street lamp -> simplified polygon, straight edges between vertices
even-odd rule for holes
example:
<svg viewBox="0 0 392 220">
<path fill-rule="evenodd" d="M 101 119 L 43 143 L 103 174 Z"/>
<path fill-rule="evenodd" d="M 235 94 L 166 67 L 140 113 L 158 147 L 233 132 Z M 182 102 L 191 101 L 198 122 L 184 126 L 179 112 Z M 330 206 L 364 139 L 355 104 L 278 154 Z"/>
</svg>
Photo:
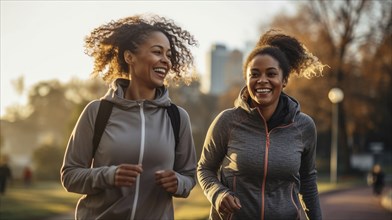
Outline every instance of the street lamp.
<svg viewBox="0 0 392 220">
<path fill-rule="evenodd" d="M 337 168 L 338 156 L 337 158 L 338 152 L 338 117 L 339 119 L 338 103 L 342 101 L 344 97 L 344 94 L 342 90 L 338 88 L 333 88 L 329 91 L 328 96 L 329 99 L 332 103 L 332 133 L 331 148 L 330 169 L 330 182 L 336 184 L 337 182 Z"/>
</svg>

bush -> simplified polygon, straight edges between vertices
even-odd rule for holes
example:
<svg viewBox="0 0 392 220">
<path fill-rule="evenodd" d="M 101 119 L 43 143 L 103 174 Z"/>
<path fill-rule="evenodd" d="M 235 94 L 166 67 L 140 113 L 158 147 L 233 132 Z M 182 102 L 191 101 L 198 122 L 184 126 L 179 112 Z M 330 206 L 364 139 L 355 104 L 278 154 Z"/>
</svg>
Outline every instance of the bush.
<svg viewBox="0 0 392 220">
<path fill-rule="evenodd" d="M 35 169 L 34 177 L 39 180 L 53 180 L 58 181 L 60 178 L 60 170 L 62 163 L 63 158 L 64 150 L 59 147 L 48 145 L 44 145 L 34 151 L 33 156 L 33 160 Z"/>
</svg>

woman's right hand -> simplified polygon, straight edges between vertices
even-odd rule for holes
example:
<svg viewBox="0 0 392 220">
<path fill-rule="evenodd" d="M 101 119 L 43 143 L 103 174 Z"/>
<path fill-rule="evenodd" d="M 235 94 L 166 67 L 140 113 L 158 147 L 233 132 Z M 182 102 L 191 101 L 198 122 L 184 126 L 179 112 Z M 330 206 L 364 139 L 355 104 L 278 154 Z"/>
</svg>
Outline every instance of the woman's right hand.
<svg viewBox="0 0 392 220">
<path fill-rule="evenodd" d="M 224 213 L 230 214 L 234 212 L 239 210 L 241 207 L 240 201 L 238 198 L 234 196 L 229 193 L 227 193 L 223 198 L 221 201 L 219 208 L 219 212 Z"/>
<path fill-rule="evenodd" d="M 131 187 L 135 183 L 137 176 L 143 172 L 142 166 L 141 164 L 137 165 L 131 164 L 122 164 L 118 166 L 115 173 L 115 179 L 114 183 L 116 187 Z"/>
</svg>

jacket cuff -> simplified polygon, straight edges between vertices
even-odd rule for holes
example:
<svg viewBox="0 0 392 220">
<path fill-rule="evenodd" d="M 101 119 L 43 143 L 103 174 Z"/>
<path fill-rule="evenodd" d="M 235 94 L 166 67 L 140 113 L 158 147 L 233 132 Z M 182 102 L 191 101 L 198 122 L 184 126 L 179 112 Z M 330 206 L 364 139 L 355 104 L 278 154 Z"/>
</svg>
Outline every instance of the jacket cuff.
<svg viewBox="0 0 392 220">
<path fill-rule="evenodd" d="M 223 191 L 219 192 L 217 196 L 214 204 L 214 208 L 218 211 L 219 210 L 222 199 L 230 192 L 228 191 L 224 191 L 222 192 Z"/>
<path fill-rule="evenodd" d="M 110 186 L 114 186 L 115 180 L 115 174 L 118 167 L 116 166 L 110 166 L 108 172 L 108 177 L 107 182 L 108 182 Z"/>
<path fill-rule="evenodd" d="M 174 193 L 174 196 L 177 197 L 181 197 L 185 198 L 189 196 L 191 190 L 194 186 L 195 185 L 195 181 L 192 181 L 192 179 L 190 177 L 181 175 L 176 172 L 175 175 L 176 175 L 178 184 L 176 193 Z"/>
</svg>

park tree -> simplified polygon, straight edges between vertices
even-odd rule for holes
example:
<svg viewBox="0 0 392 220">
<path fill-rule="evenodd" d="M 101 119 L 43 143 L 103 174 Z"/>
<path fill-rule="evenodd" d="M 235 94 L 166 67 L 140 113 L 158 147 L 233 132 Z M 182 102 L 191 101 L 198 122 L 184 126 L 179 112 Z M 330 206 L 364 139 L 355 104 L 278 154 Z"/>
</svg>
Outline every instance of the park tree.
<svg viewBox="0 0 392 220">
<path fill-rule="evenodd" d="M 43 81 L 36 84 L 29 90 L 28 101 L 28 105 L 32 112 L 25 120 L 20 122 L 28 125 L 36 134 L 37 139 L 34 141 L 39 146 L 43 140 L 49 138 L 49 137 L 60 142 L 64 142 L 64 135 L 67 127 L 66 126 L 70 118 L 69 112 L 71 112 L 74 106 L 73 103 L 65 98 L 65 93 L 66 89 L 64 85 L 57 80 L 51 80 L 47 81 Z"/>
<path fill-rule="evenodd" d="M 57 179 L 59 171 L 68 139 L 79 116 L 87 104 L 93 100 L 103 96 L 106 91 L 106 85 L 98 79 L 94 80 L 81 80 L 75 78 L 66 83 L 48 82 L 42 82 L 38 84 L 38 88 L 33 90 L 42 94 L 36 97 L 38 95 L 30 96 L 31 103 L 36 111 L 35 113 L 36 117 L 42 117 L 43 122 L 48 126 L 41 133 L 41 135 L 46 133 L 51 130 L 57 130 L 61 131 L 60 135 L 52 139 L 48 137 L 39 143 L 39 148 L 34 151 L 33 158 L 38 173 L 36 174 L 37 178 L 44 179 Z M 57 114 L 52 114 L 45 112 L 48 110 Z M 44 105 L 48 103 L 52 103 L 50 107 Z M 45 89 L 41 89 L 43 85 Z M 54 124 L 50 123 L 54 120 Z M 48 168 L 41 168 L 45 166 Z M 43 109 L 40 107 L 46 107 Z"/>
<path fill-rule="evenodd" d="M 363 119 L 356 121 L 361 124 L 356 127 L 356 137 L 360 138 L 368 136 L 371 137 L 369 141 L 376 142 L 383 141 L 385 146 L 385 150 L 388 150 L 388 146 L 392 146 L 392 136 L 389 134 L 392 129 L 392 76 L 392 20 L 390 15 L 389 25 L 385 28 L 386 32 L 380 44 L 375 44 L 371 40 L 360 49 L 363 60 L 360 67 L 364 80 L 362 87 L 367 89 L 358 90 L 358 93 L 362 93 L 362 98 L 364 101 L 360 107 L 362 109 L 361 114 L 357 117 Z M 368 135 L 364 135 L 362 129 L 365 128 L 370 131 Z M 369 51 L 374 51 L 373 53 L 369 53 Z M 369 111 L 370 114 L 366 115 Z"/>
<path fill-rule="evenodd" d="M 34 151 L 33 156 L 34 175 L 36 179 L 43 180 L 54 180 L 58 181 L 60 178 L 60 169 L 62 164 L 64 152 L 62 148 L 58 146 L 54 145 L 54 143 L 44 143 L 40 146 Z"/>
<path fill-rule="evenodd" d="M 7 139 L 8 153 L 13 156 L 22 158 L 26 161 L 30 161 L 31 156 L 33 152 L 44 140 L 49 139 L 60 140 L 64 138 L 64 124 L 67 119 L 67 113 L 70 109 L 71 106 L 64 99 L 62 86 L 58 81 L 54 80 L 50 81 L 40 82 L 31 87 L 28 91 L 28 100 L 26 105 L 15 106 L 12 110 L 18 117 L 13 117 L 13 120 L 9 120 L 7 116 L 4 123 L 6 127 L 3 134 Z M 22 116 L 18 113 L 26 110 L 27 108 L 29 113 Z M 6 113 L 9 117 L 9 112 Z"/>
<path fill-rule="evenodd" d="M 377 96 L 388 100 L 388 91 L 380 93 L 381 88 L 390 91 L 391 86 L 371 86 L 368 82 L 374 78 L 385 77 L 391 73 L 386 72 L 388 68 L 372 68 L 370 73 L 365 69 L 371 67 L 367 61 L 390 58 L 387 49 L 379 50 L 383 48 L 390 48 L 390 41 L 387 40 L 390 33 L 392 2 L 388 1 L 351 0 L 341 1 L 334 1 L 316 0 L 301 4 L 298 9 L 298 13 L 294 15 L 280 15 L 273 20 L 272 25 L 298 37 L 321 61 L 330 67 L 325 69 L 323 77 L 314 78 L 310 80 L 293 78 L 287 89 L 298 97 L 304 110 L 314 117 L 320 132 L 324 132 L 330 128 L 330 118 L 331 103 L 327 100 L 328 91 L 333 87 L 340 87 L 344 92 L 345 98 L 339 106 L 339 157 L 340 171 L 346 173 L 350 171 L 350 156 L 355 148 L 353 140 L 355 133 L 362 129 L 367 135 L 371 128 L 369 122 L 369 117 L 377 113 L 376 109 L 387 103 L 383 102 L 378 103 L 376 108 L 373 103 L 378 100 L 370 91 L 374 91 Z M 392 62 L 388 61 L 382 61 L 384 66 Z M 362 141 L 362 145 L 366 145 L 366 141 Z M 374 123 L 373 127 L 381 126 Z M 322 135 L 321 140 L 327 140 Z M 378 80 L 389 83 L 389 81 Z"/>
<path fill-rule="evenodd" d="M 6 111 L 3 117 L 5 120 L 9 121 L 13 121 L 22 120 L 27 117 L 31 114 L 31 109 L 27 107 L 20 104 L 13 104 L 7 107 L 6 106 Z M 11 81 L 14 90 L 18 96 L 22 96 L 23 95 L 25 91 L 25 87 L 24 78 L 23 76 L 20 76 L 15 79 Z"/>
<path fill-rule="evenodd" d="M 200 88 L 200 83 L 197 78 L 189 85 L 170 86 L 169 91 L 170 97 L 175 104 L 182 107 L 187 111 L 191 121 L 192 129 L 192 133 L 196 150 L 196 155 L 199 157 L 201 153 L 204 142 L 205 136 L 208 128 L 214 117 L 218 114 L 216 106 L 216 97 L 209 95 L 201 93 Z"/>
<path fill-rule="evenodd" d="M 105 84 L 98 80 L 82 80 L 74 78 L 64 84 L 56 80 L 44 81 L 40 82 L 33 86 L 29 93 L 28 104 L 32 110 L 32 114 L 27 119 L 31 124 L 37 127 L 41 134 L 46 133 L 52 133 L 59 142 L 63 145 L 65 145 L 74 126 L 80 114 L 88 102 L 103 96 L 105 94 L 106 88 Z"/>
<path fill-rule="evenodd" d="M 65 133 L 66 135 L 65 140 L 67 141 L 80 115 L 87 104 L 93 100 L 98 99 L 106 93 L 108 85 L 103 82 L 102 80 L 97 78 L 89 80 L 82 80 L 75 78 L 69 81 L 68 83 L 64 84 L 65 92 L 65 99 L 72 103 L 72 110 L 68 113 L 69 117 L 66 123 L 66 129 Z M 65 142 L 62 146 L 66 146 Z"/>
<path fill-rule="evenodd" d="M 2 149 L 4 144 L 4 138 L 2 133 L 0 129 L 0 153 Z"/>
<path fill-rule="evenodd" d="M 26 105 L 16 105 L 7 109 L 6 116 L 2 122 L 1 136 L 7 137 L 7 146 L 13 146 L 7 148 L 9 154 L 15 157 L 23 157 L 26 161 L 30 161 L 38 148 L 46 147 L 48 146 L 60 149 L 39 150 L 39 156 L 35 155 L 35 165 L 44 164 L 47 166 L 58 167 L 58 163 L 62 161 L 62 157 L 59 161 L 46 160 L 45 157 L 50 157 L 54 151 L 59 150 L 64 154 L 65 147 L 72 130 L 81 112 L 87 103 L 94 99 L 105 95 L 107 85 L 98 80 L 90 80 L 86 81 L 73 79 L 68 82 L 62 83 L 57 80 L 51 80 L 38 82 L 28 89 L 28 100 Z"/>
</svg>

